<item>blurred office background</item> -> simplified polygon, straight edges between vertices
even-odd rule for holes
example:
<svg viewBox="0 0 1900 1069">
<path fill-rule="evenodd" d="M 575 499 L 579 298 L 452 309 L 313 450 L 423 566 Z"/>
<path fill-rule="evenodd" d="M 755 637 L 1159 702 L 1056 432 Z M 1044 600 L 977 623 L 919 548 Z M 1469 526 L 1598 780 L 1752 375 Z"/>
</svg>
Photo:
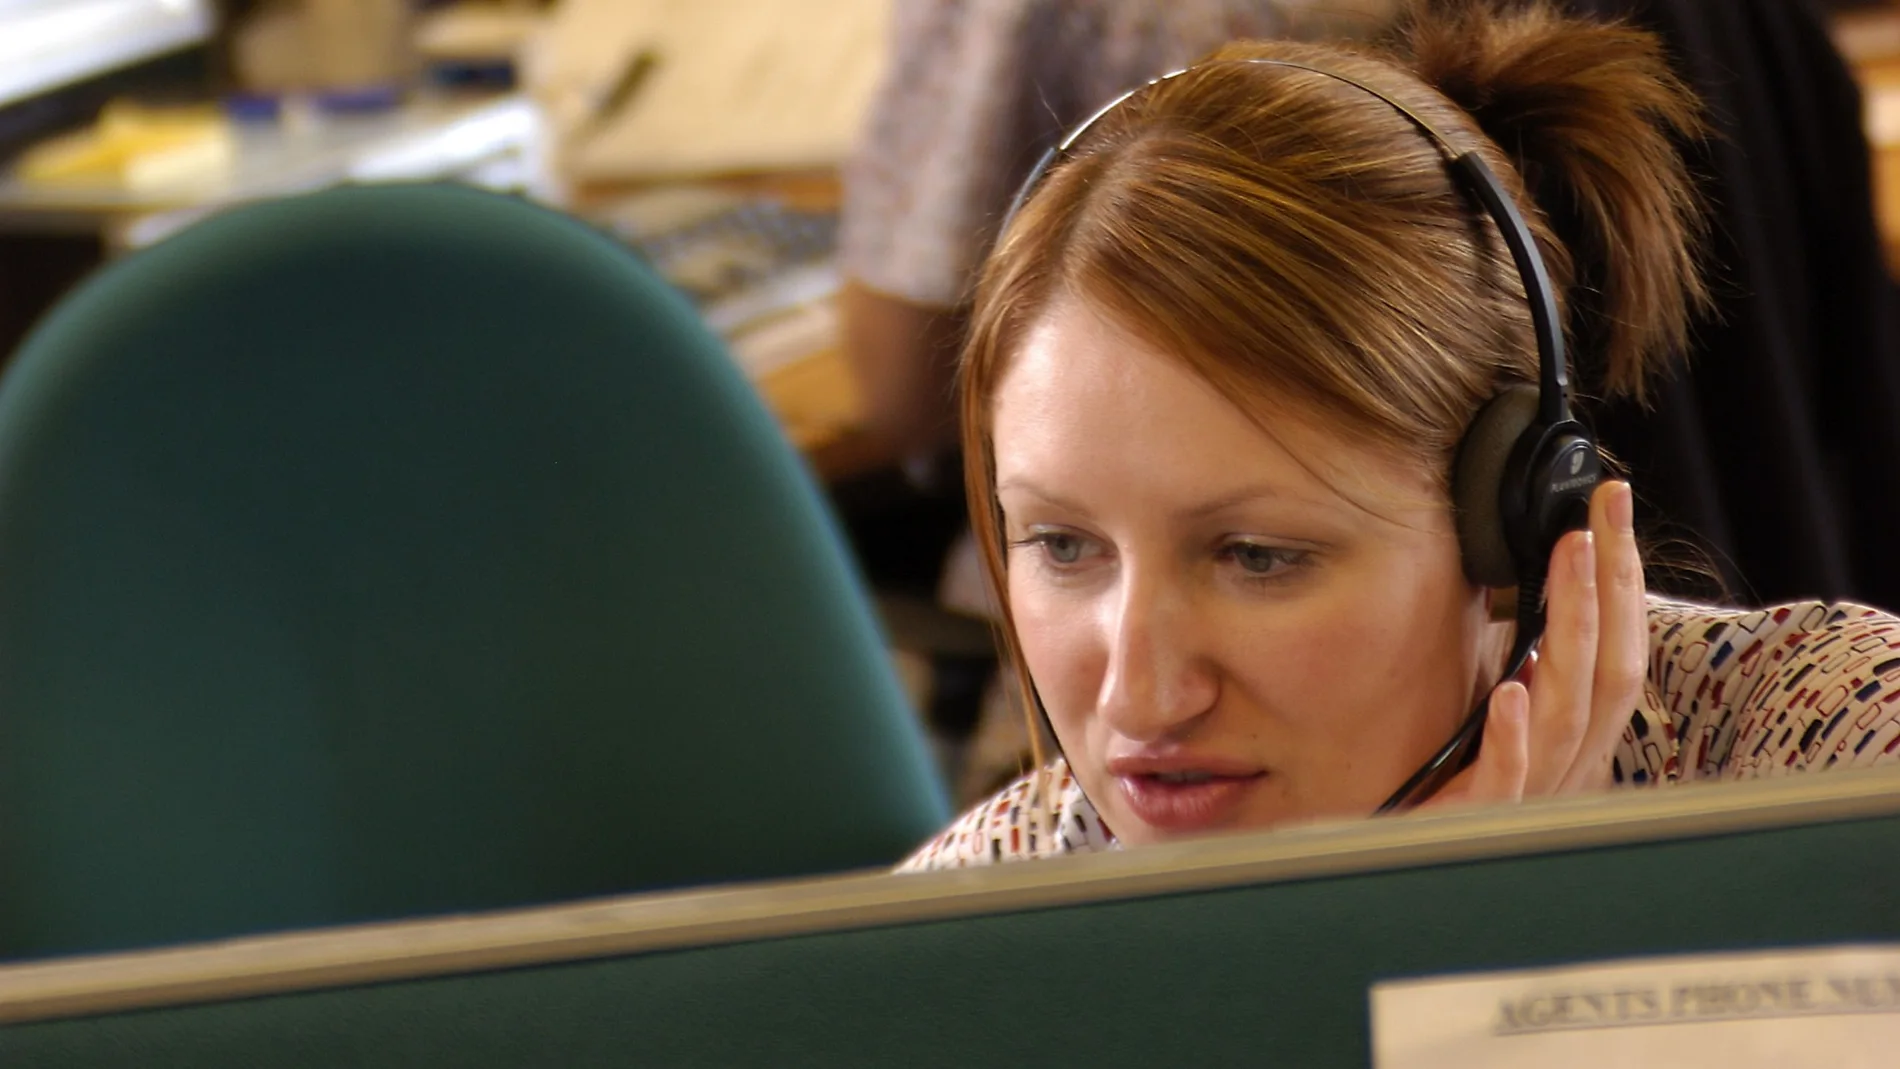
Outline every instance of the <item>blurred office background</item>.
<svg viewBox="0 0 1900 1069">
<path fill-rule="evenodd" d="M 47 309 L 98 264 L 132 253 L 231 205 L 348 183 L 449 180 L 519 194 L 586 219 L 633 247 L 698 306 L 826 486 L 875 589 L 895 658 L 962 800 L 1015 769 L 1025 736 L 997 686 L 990 632 L 957 551 L 962 505 L 953 457 L 890 455 L 864 433 L 865 409 L 842 344 L 838 247 L 845 171 L 887 77 L 896 0 L 0 0 L 0 354 L 11 352 Z M 1762 182 L 1761 203 L 1832 201 L 1831 225 L 1858 227 L 1874 258 L 1900 264 L 1900 2 L 1811 4 L 1808 0 L 1659 0 L 1584 5 L 1660 23 L 1683 52 L 1707 60 L 1723 121 L 1741 129 L 1739 164 L 1712 149 L 1704 168 L 1735 189 L 1734 166 L 1780 173 L 1794 159 L 1816 181 L 1848 191 L 1836 198 Z M 1660 521 L 1709 544 L 1724 580 L 1742 596 L 1831 595 L 1900 602 L 1873 525 L 1846 506 L 1868 465 L 1890 478 L 1900 466 L 1817 431 L 1819 446 L 1793 475 L 1835 490 L 1822 509 L 1838 510 L 1807 543 L 1758 539 L 1761 518 L 1716 499 Z M 1292 3 L 1307 35 L 1377 33 L 1386 3 Z M 1698 398 L 1685 393 L 1658 417 L 1618 414 L 1634 464 L 1680 454 L 1679 442 L 1645 437 L 1644 418 L 1683 428 Z M 1850 116 L 1847 136 L 1819 125 L 1772 160 L 1756 140 L 1764 93 L 1788 129 L 1808 129 L 1814 112 Z M 1753 20 L 1755 38 L 1779 49 L 1781 67 L 1755 63 L 1733 35 L 1697 40 L 1695 6 L 1731 22 Z M 1855 358 L 1900 377 L 1882 327 L 1867 327 Z M 1786 346 L 1821 370 L 1837 345 L 1791 332 Z M 1831 286 L 1818 262 L 1800 279 L 1775 283 L 1805 308 L 1804 285 Z M 1788 553 L 1823 562 L 1815 572 L 1780 573 L 1771 561 Z M 1782 17 L 1819 29 L 1819 51 L 1776 26 Z M 1852 313 L 1885 324 L 1884 267 L 1880 290 Z M 1828 93 L 1830 63 L 1852 79 Z M 1794 214 L 1798 233 L 1824 225 Z M 1834 324 L 1847 313 L 1806 309 Z M 1880 421 L 1878 405 L 1853 419 Z"/>
</svg>

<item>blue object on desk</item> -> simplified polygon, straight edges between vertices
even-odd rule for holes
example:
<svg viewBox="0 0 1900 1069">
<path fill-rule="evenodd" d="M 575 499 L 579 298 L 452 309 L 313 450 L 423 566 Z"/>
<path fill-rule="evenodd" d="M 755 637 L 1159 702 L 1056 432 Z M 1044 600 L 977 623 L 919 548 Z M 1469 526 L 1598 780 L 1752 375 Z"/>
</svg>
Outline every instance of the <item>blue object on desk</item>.
<svg viewBox="0 0 1900 1069">
<path fill-rule="evenodd" d="M 321 90 L 310 95 L 312 104 L 319 111 L 334 114 L 358 114 L 382 112 L 395 109 L 402 103 L 403 91 L 396 85 L 373 85 L 369 86 Z"/>
<path fill-rule="evenodd" d="M 277 121 L 282 115 L 283 101 L 280 95 L 259 93 L 233 93 L 225 96 L 223 103 L 226 114 L 236 121 L 253 123 Z"/>
</svg>

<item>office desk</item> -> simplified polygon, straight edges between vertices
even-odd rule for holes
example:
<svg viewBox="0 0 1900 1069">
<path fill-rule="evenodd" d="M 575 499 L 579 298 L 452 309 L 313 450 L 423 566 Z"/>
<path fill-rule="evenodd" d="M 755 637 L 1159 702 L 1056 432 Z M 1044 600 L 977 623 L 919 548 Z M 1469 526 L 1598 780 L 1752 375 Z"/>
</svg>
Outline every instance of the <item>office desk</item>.
<svg viewBox="0 0 1900 1069">
<path fill-rule="evenodd" d="M 861 411 L 855 383 L 842 349 L 842 329 L 835 304 L 841 280 L 835 264 L 835 232 L 839 192 L 835 172 L 797 172 L 777 175 L 711 176 L 694 180 L 583 187 L 568 192 L 565 209 L 627 242 L 697 303 L 708 325 L 725 339 L 734 357 L 780 419 L 792 441 L 824 476 L 848 468 Z"/>
<path fill-rule="evenodd" d="M 241 202 L 291 194 L 345 182 L 456 179 L 505 188 L 543 184 L 534 155 L 540 119 L 526 98 L 512 96 L 490 99 L 426 98 L 392 113 L 239 126 L 237 165 L 211 183 L 171 190 L 133 192 L 104 186 L 37 186 L 0 174 L 0 230 L 53 234 L 98 234 L 108 255 L 146 246 L 209 214 Z M 794 442 L 822 472 L 848 451 L 859 411 L 854 382 L 835 341 L 757 370 L 752 378 Z M 703 184 L 740 196 L 776 198 L 804 210 L 836 210 L 836 176 L 826 172 L 770 176 L 734 176 Z M 578 190 L 573 209 L 583 217 L 633 190 Z"/>
<path fill-rule="evenodd" d="M 0 173 L 0 230 L 103 233 L 109 250 L 135 249 L 150 244 L 211 213 L 244 202 L 310 191 L 344 182 L 460 180 L 507 189 L 535 181 L 533 152 L 539 129 L 538 113 L 525 97 L 422 97 L 394 110 L 353 116 L 303 114 L 292 108 L 280 122 L 233 124 L 234 154 L 229 168 L 177 186 L 130 190 L 107 184 L 37 185 Z"/>
<path fill-rule="evenodd" d="M 2 361 L 31 326 L 69 286 L 104 259 L 148 245 L 218 210 L 244 202 L 314 190 L 342 182 L 455 179 L 495 188 L 532 187 L 545 181 L 536 152 L 540 121 L 530 102 L 519 96 L 481 98 L 424 96 L 395 111 L 354 116 L 292 116 L 279 123 L 245 123 L 234 126 L 235 154 L 229 168 L 188 184 L 135 191 L 104 184 L 43 185 L 25 182 L 9 171 L 0 171 L 0 292 L 0 355 Z"/>
<path fill-rule="evenodd" d="M 831 458 L 849 443 L 861 412 L 856 385 L 842 351 L 833 345 L 769 371 L 754 380 L 767 403 L 780 420 L 793 444 L 812 459 L 822 475 Z"/>
</svg>

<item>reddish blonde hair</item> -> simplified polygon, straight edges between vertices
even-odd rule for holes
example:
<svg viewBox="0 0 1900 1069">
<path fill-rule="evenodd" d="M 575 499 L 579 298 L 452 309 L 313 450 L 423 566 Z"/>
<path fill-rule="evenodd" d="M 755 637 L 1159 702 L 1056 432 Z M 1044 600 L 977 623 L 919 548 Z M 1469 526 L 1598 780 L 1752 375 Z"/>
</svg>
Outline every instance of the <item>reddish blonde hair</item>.
<svg viewBox="0 0 1900 1069">
<path fill-rule="evenodd" d="M 1009 613 L 990 421 L 994 389 L 1026 334 L 1058 299 L 1080 297 L 1260 416 L 1290 408 L 1355 438 L 1426 459 L 1446 496 L 1452 453 L 1475 411 L 1504 384 L 1535 381 L 1537 360 L 1523 288 L 1494 224 L 1453 181 L 1441 150 L 1384 101 L 1312 71 L 1242 61 L 1275 58 L 1335 71 L 1377 88 L 1422 116 L 1462 150 L 1476 149 L 1516 196 L 1541 244 L 1591 380 L 1604 391 L 1643 396 L 1645 381 L 1685 340 L 1693 313 L 1707 301 L 1693 255 L 1702 215 L 1675 139 L 1702 133 L 1700 111 L 1650 34 L 1621 25 L 1565 19 L 1541 1 L 1506 12 L 1493 3 L 1444 3 L 1410 18 L 1388 53 L 1263 41 L 1229 45 L 1187 73 L 1144 90 L 1103 118 L 1044 178 L 983 267 L 959 373 L 967 495 L 989 582 L 1003 614 L 1002 637 L 1025 696 L 1032 694 Z"/>
</svg>

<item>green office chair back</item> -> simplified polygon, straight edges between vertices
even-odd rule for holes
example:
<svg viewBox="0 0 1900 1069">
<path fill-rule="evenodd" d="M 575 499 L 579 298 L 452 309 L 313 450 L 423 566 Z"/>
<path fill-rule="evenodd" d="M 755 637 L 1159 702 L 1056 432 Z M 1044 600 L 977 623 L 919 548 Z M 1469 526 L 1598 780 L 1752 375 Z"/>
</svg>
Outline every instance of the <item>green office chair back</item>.
<svg viewBox="0 0 1900 1069">
<path fill-rule="evenodd" d="M 686 304 L 629 253 L 581 224 L 517 201 L 453 187 L 344 189 L 230 212 L 104 271 L 62 304 L 26 342 L 0 388 L 0 958 L 48 955 L 890 863 L 944 820 L 943 797 L 848 560 L 808 475 L 727 355 Z"/>
</svg>

